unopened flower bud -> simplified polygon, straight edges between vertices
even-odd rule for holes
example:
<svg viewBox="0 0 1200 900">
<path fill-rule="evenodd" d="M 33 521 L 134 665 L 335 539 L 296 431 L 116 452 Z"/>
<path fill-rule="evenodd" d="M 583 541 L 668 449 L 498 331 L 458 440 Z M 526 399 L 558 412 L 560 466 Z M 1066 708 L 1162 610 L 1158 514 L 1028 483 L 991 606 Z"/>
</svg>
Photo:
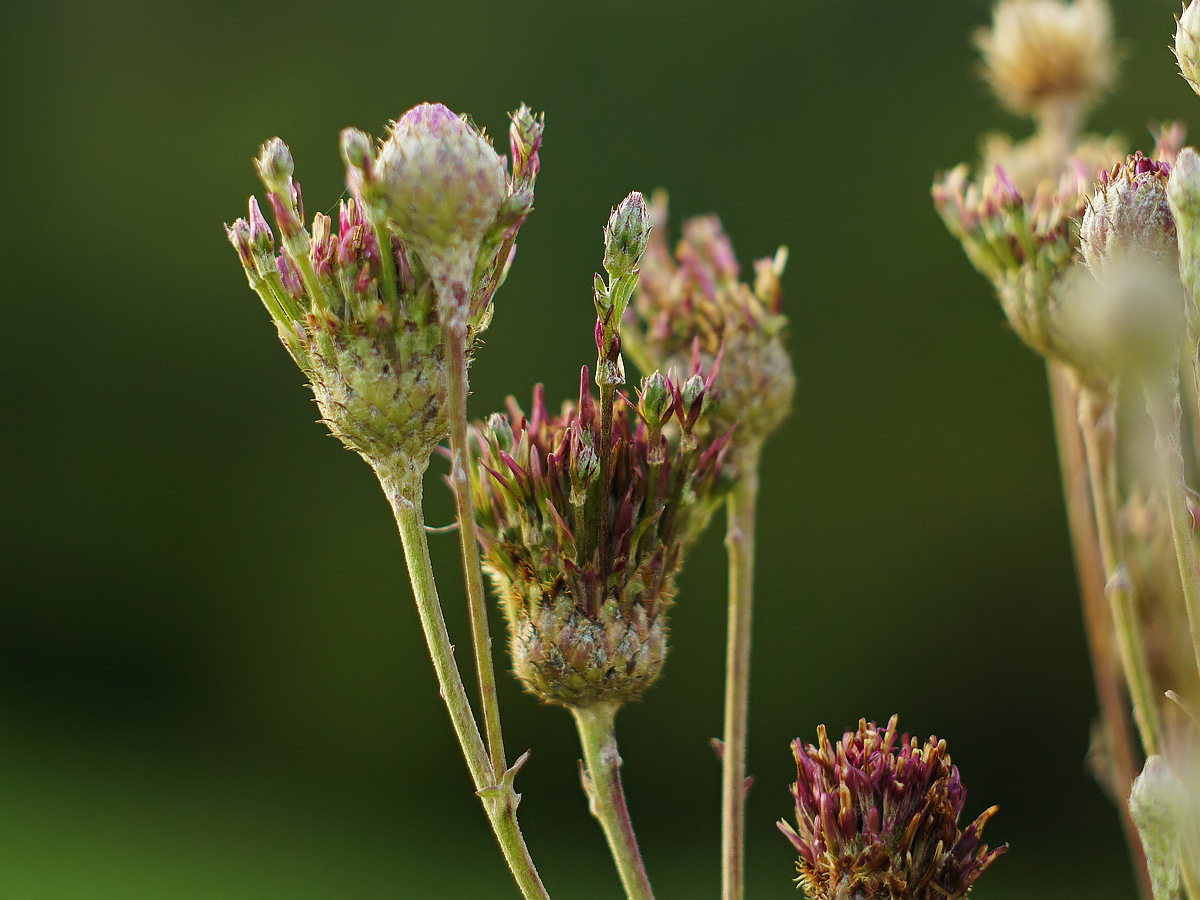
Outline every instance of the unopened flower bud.
<svg viewBox="0 0 1200 900">
<path fill-rule="evenodd" d="M 290 184 L 294 169 L 294 163 L 288 147 L 280 138 L 275 137 L 263 145 L 256 163 L 256 167 L 261 179 L 268 190 L 283 197 L 290 197 Z"/>
<path fill-rule="evenodd" d="M 505 165 L 484 135 L 441 104 L 425 104 L 412 108 L 396 122 L 377 159 L 377 172 L 386 192 L 387 212 L 403 239 L 418 254 L 440 290 L 449 290 L 448 302 L 461 306 L 468 302 L 473 272 L 483 243 L 508 194 Z"/>
<path fill-rule="evenodd" d="M 506 416 L 498 413 L 491 415 L 487 421 L 487 433 L 490 440 L 502 451 L 507 452 L 512 450 L 514 439 L 513 431 Z"/>
<path fill-rule="evenodd" d="M 1191 0 L 1185 7 L 1177 22 L 1174 50 L 1182 75 L 1196 93 L 1200 93 L 1200 0 Z"/>
<path fill-rule="evenodd" d="M 519 185 L 533 184 L 540 170 L 539 150 L 542 143 L 544 130 L 544 116 L 535 116 L 528 106 L 523 104 L 511 115 L 510 143 L 514 184 Z"/>
<path fill-rule="evenodd" d="M 1139 152 L 1100 176 L 1098 189 L 1089 202 L 1082 221 L 1080 235 L 1085 262 L 1098 277 L 1110 263 L 1127 260 L 1130 256 L 1159 258 L 1171 265 L 1177 264 L 1178 250 L 1175 221 L 1168 202 L 1167 189 L 1170 167 L 1165 163 L 1149 159 Z"/>
<path fill-rule="evenodd" d="M 649 213 L 645 198 L 640 192 L 633 191 L 612 212 L 604 233 L 605 240 L 604 267 L 612 279 L 635 271 L 645 251 L 651 228 Z"/>
<path fill-rule="evenodd" d="M 655 433 L 659 432 L 672 413 L 672 397 L 668 381 L 658 370 L 642 379 L 638 407 L 638 411 L 650 430 Z"/>
<path fill-rule="evenodd" d="M 683 413 L 689 426 L 693 423 L 702 411 L 705 397 L 706 380 L 698 373 L 691 376 L 684 384 L 681 389 Z"/>
<path fill-rule="evenodd" d="M 585 492 L 599 473 L 600 467 L 599 457 L 589 442 L 582 441 L 576 452 L 572 474 L 573 486 L 576 482 Z"/>
</svg>

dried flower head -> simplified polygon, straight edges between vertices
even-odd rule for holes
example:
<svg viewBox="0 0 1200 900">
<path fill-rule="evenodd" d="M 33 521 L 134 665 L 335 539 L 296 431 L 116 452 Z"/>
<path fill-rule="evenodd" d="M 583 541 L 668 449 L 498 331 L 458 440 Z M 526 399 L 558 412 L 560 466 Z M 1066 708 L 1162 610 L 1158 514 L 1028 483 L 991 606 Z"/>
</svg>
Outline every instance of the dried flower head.
<svg viewBox="0 0 1200 900">
<path fill-rule="evenodd" d="M 394 165 L 389 175 L 373 155 L 370 137 L 352 128 L 342 134 L 341 145 L 351 199 L 341 202 L 336 222 L 319 212 L 306 228 L 302 196 L 288 148 L 278 137 L 266 144 L 256 164 L 280 232 L 280 250 L 255 198 L 250 199 L 248 217 L 226 228 L 250 282 L 271 314 L 285 347 L 308 377 L 324 420 L 332 432 L 379 470 L 411 487 L 424 471 L 433 448 L 446 436 L 444 338 L 446 311 L 437 304 L 438 253 L 460 252 L 468 244 L 474 256 L 466 285 L 467 330 L 470 341 L 485 327 L 491 301 L 510 259 L 516 231 L 532 206 L 532 178 L 505 186 L 503 163 L 489 159 L 478 136 L 441 106 L 426 104 L 402 118 L 405 135 L 421 135 L 423 154 L 410 151 L 432 183 L 401 193 Z M 422 218 L 414 212 L 398 235 L 389 224 L 389 213 L 422 199 L 429 207 Z M 458 147 L 446 168 L 435 172 L 439 138 L 445 141 Z M 517 172 L 536 169 L 536 140 Z M 436 211 L 434 195 L 456 199 L 444 212 Z M 514 115 L 514 131 L 528 132 L 528 125 L 517 125 L 521 112 Z M 472 197 L 488 196 L 472 207 Z"/>
<path fill-rule="evenodd" d="M 755 263 L 754 285 L 740 282 L 740 269 L 732 246 L 716 216 L 696 217 L 683 223 L 683 237 L 672 256 L 666 240 L 667 199 L 664 193 L 655 194 L 649 211 L 653 227 L 641 267 L 641 279 L 628 321 L 626 348 L 643 372 L 657 368 L 716 372 L 707 416 L 718 434 L 737 426 L 731 437 L 735 450 L 764 441 L 790 412 L 795 382 L 791 361 L 783 344 L 788 319 L 781 312 L 782 293 L 780 279 L 788 256 L 785 248 Z"/>
<path fill-rule="evenodd" d="M 984 58 L 984 75 L 1003 104 L 1015 113 L 1043 119 L 1064 117 L 1078 123 L 1084 112 L 1102 97 L 1115 79 L 1117 60 L 1113 45 L 1111 15 L 1105 0 L 1076 0 L 1070 4 L 1059 0 L 1002 0 L 994 7 L 992 28 L 979 31 L 974 38 Z"/>
<path fill-rule="evenodd" d="M 897 716 L 893 716 L 884 732 L 862 719 L 856 732 L 847 732 L 836 745 L 831 745 L 824 726 L 818 727 L 818 745 L 792 742 L 799 775 L 792 792 L 796 802 L 796 829 L 781 820 L 778 825 L 799 853 L 799 881 L 809 900 L 955 900 L 965 897 L 979 875 L 1005 851 L 1006 845 L 991 851 L 981 842 L 981 830 L 998 808 L 993 806 L 962 830 L 957 824 L 967 796 L 956 767 L 952 765 L 944 742 L 932 737 L 921 746 L 915 738 L 897 735 Z"/>
<path fill-rule="evenodd" d="M 691 436 L 704 401 L 704 389 L 688 392 L 669 377 L 655 374 L 644 381 L 636 410 L 619 398 L 614 407 L 610 441 L 603 443 L 601 412 L 589 389 L 589 372 L 583 369 L 578 405 L 567 404 L 557 417 L 547 413 L 541 388 L 536 389 L 529 417 L 510 399 L 508 415 L 496 415 L 476 431 L 480 466 L 472 475 L 484 565 L 501 600 L 509 628 L 510 648 L 515 672 L 529 691 L 545 702 L 575 707 L 637 699 L 660 676 L 667 648 L 667 612 L 676 595 L 676 579 L 686 550 L 707 524 L 726 487 L 722 440 L 703 449 Z"/>
</svg>

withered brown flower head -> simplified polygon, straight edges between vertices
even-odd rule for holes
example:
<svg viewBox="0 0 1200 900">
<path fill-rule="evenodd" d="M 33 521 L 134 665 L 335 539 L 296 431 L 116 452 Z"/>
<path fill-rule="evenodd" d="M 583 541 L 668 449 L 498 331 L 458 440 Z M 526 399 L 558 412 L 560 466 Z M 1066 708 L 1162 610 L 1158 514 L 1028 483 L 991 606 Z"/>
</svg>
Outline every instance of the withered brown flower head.
<svg viewBox="0 0 1200 900">
<path fill-rule="evenodd" d="M 602 447 L 601 412 L 589 389 L 589 372 L 583 368 L 578 404 L 566 404 L 558 416 L 548 414 L 539 385 L 528 417 L 510 398 L 508 415 L 495 415 L 475 432 L 480 464 L 472 476 L 484 563 L 501 601 L 509 627 L 510 649 L 515 672 L 529 691 L 545 702 L 573 707 L 638 699 L 659 676 L 667 653 L 667 612 L 676 595 L 676 580 L 685 552 L 707 524 L 730 482 L 724 467 L 725 439 L 702 445 L 693 434 L 705 404 L 707 385 L 695 376 L 680 386 L 658 372 L 644 379 L 636 410 L 619 397 L 613 410 L 611 441 Z M 601 453 L 608 456 L 609 484 L 601 484 Z"/>
<path fill-rule="evenodd" d="M 922 745 L 913 737 L 897 734 L 898 717 L 893 716 L 884 731 L 861 719 L 857 732 L 847 732 L 836 745 L 830 743 L 824 726 L 819 726 L 817 746 L 793 742 L 799 777 L 792 790 L 796 803 L 796 828 L 781 820 L 778 825 L 799 853 L 799 880 L 809 900 L 955 900 L 965 897 L 980 874 L 1006 850 L 1006 845 L 990 851 L 980 841 L 982 829 L 998 807 L 992 807 L 963 829 L 957 825 L 967 796 L 956 767 L 952 765 L 944 742 L 932 737 Z"/>
</svg>

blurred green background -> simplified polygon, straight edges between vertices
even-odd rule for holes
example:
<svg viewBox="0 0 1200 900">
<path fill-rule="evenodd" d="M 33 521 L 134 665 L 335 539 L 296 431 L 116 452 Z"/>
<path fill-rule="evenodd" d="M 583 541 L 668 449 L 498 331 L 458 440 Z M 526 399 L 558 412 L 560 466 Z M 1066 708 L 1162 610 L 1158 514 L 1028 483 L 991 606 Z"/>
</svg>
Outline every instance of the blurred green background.
<svg viewBox="0 0 1200 900">
<path fill-rule="evenodd" d="M 1083 768 L 1094 702 L 1068 546 L 1041 364 L 1008 333 L 989 290 L 936 218 L 927 195 L 934 171 L 973 157 L 981 131 L 1028 129 L 999 111 L 977 76 L 968 34 L 989 19 L 985 0 L 697 3 L 515 4 L 44 3 L 8 7 L 0 47 L 4 102 L 1 270 L 4 276 L 3 595 L 0 622 L 0 898 L 401 898 L 516 897 L 469 786 L 423 647 L 389 510 L 368 468 L 329 437 L 222 232 L 258 189 L 250 161 L 262 141 L 279 134 L 291 144 L 310 213 L 334 207 L 343 189 L 336 135 L 349 124 L 381 134 L 384 122 L 424 99 L 469 112 L 504 143 L 506 113 L 524 100 L 547 115 L 538 203 L 473 373 L 472 413 L 482 416 L 541 379 L 551 398 L 568 395 L 593 354 L 590 286 L 608 210 L 631 189 L 670 188 L 673 218 L 719 211 L 744 262 L 790 246 L 785 298 L 800 385 L 795 414 L 765 452 L 752 720 L 749 885 L 751 898 L 793 898 L 793 854 L 773 823 L 790 812 L 791 739 L 899 712 L 903 728 L 945 736 L 969 787 L 968 816 L 1000 803 L 986 838 L 1013 846 L 975 893 L 980 899 L 1133 897 L 1116 812 Z M 707 740 L 721 730 L 724 562 L 718 523 L 688 563 L 674 617 L 674 651 L 660 688 L 618 719 L 630 802 L 660 898 L 718 894 L 718 765 Z M 554 897 L 617 898 L 620 890 L 579 789 L 574 735 L 563 711 L 538 707 L 506 676 L 501 686 L 509 748 L 534 752 L 518 783 L 526 834 Z M 1127 57 L 1118 93 L 1091 120 L 1149 150 L 1147 123 L 1200 110 L 1167 51 L 1177 2 L 1120 0 L 1114 10 Z M 454 535 L 432 538 L 452 632 L 467 646 Z M 450 522 L 453 504 L 430 472 L 429 521 Z"/>
</svg>

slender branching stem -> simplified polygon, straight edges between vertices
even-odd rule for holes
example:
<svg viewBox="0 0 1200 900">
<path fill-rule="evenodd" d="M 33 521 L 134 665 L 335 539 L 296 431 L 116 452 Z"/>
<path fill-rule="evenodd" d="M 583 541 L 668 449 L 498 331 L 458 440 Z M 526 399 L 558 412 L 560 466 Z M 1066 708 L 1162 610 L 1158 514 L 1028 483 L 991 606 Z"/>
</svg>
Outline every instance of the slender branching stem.
<svg viewBox="0 0 1200 900">
<path fill-rule="evenodd" d="M 590 811 L 602 827 L 628 900 L 653 900 L 653 892 L 645 869 L 629 815 L 619 771 L 622 763 L 617 746 L 613 724 L 619 705 L 611 702 L 601 702 L 585 708 L 572 707 L 584 755 L 583 784 L 589 799 Z"/>
<path fill-rule="evenodd" d="M 392 473 L 376 470 L 393 510 L 403 545 L 417 609 L 442 696 L 473 781 L 504 856 L 523 895 L 528 900 L 549 900 L 549 895 L 542 883 L 526 846 L 516 818 L 517 797 L 512 787 L 511 772 L 495 773 L 469 703 L 441 612 L 425 533 L 420 473 Z"/>
<path fill-rule="evenodd" d="M 1062 364 L 1048 361 L 1047 369 L 1065 505 L 1080 589 L 1085 630 L 1095 679 L 1101 724 L 1110 770 L 1099 774 L 1117 806 L 1142 897 L 1151 900 L 1152 888 L 1139 834 L 1125 801 L 1138 770 L 1121 666 L 1114 653 L 1112 620 L 1105 592 L 1104 568 L 1097 533 L 1086 457 L 1078 420 L 1078 389 L 1068 371 Z"/>
<path fill-rule="evenodd" d="M 1182 585 L 1196 665 L 1200 672 L 1200 572 L 1197 567 L 1197 556 L 1192 533 L 1193 523 L 1187 504 L 1184 461 L 1181 438 L 1182 414 L 1178 366 L 1173 366 L 1164 379 L 1157 383 L 1148 381 L 1145 385 L 1147 404 L 1155 434 L 1155 445 L 1162 468 L 1163 483 Z"/>
<path fill-rule="evenodd" d="M 1162 730 L 1161 715 L 1137 621 L 1134 600 L 1117 542 L 1115 522 L 1120 505 L 1116 467 L 1116 396 L 1112 391 L 1086 387 L 1080 390 L 1078 417 L 1085 448 L 1092 492 L 1097 534 L 1107 582 L 1107 591 L 1119 654 L 1129 687 L 1135 719 L 1145 752 L 1152 755 L 1159 752 Z"/>
<path fill-rule="evenodd" d="M 446 325 L 447 405 L 450 435 L 451 467 L 450 479 L 456 504 L 470 624 L 487 746 L 497 779 L 507 768 L 502 736 L 494 662 L 492 655 L 472 493 L 468 474 L 471 463 L 468 442 L 467 412 L 468 370 L 466 323 L 456 315 Z"/>
<path fill-rule="evenodd" d="M 722 894 L 724 900 L 741 900 L 744 896 L 745 810 L 748 787 L 746 769 L 752 626 L 752 614 L 756 508 L 760 446 L 756 443 L 740 449 L 735 460 L 738 478 L 727 502 L 728 607 L 725 708 L 722 750 Z"/>
</svg>

